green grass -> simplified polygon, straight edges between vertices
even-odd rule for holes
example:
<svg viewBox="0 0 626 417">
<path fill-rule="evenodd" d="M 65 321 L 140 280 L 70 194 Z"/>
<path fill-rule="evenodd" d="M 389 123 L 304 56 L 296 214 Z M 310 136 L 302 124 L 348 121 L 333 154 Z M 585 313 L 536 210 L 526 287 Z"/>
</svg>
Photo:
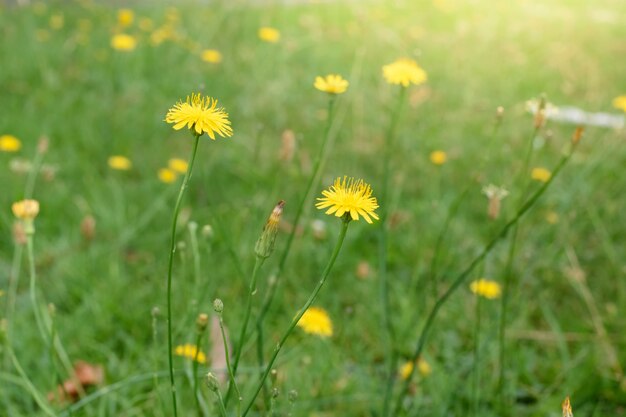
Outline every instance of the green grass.
<svg viewBox="0 0 626 417">
<path fill-rule="evenodd" d="M 388 235 L 392 315 L 403 359 L 410 355 L 433 296 L 419 284 L 427 277 L 435 245 L 451 204 L 470 187 L 445 236 L 439 264 L 441 292 L 515 211 L 521 190 L 514 187 L 533 124 L 524 102 L 545 92 L 552 103 L 615 113 L 610 100 L 626 91 L 626 68 L 623 64 L 626 5 L 620 0 L 529 2 L 448 1 L 450 11 L 429 2 L 361 2 L 282 5 L 209 4 L 181 3 L 177 34 L 206 48 L 219 49 L 225 57 L 221 65 L 206 64 L 180 42 L 167 41 L 155 47 L 137 25 L 139 17 L 150 17 L 158 28 L 166 19 L 166 7 L 146 2 L 133 5 L 137 21 L 126 31 L 138 37 L 138 47 L 128 54 L 110 49 L 118 9 L 102 4 L 52 2 L 44 9 L 0 5 L 0 133 L 17 135 L 24 144 L 18 154 L 0 153 L 0 277 L 3 318 L 13 254 L 11 203 L 22 198 L 27 177 L 8 169 L 13 158 L 33 159 L 38 137 L 48 135 L 51 145 L 43 163 L 59 168 L 53 181 L 38 177 L 34 195 L 43 208 L 36 222 L 35 251 L 40 292 L 46 303 L 55 303 L 57 331 L 70 357 L 105 366 L 105 385 L 121 383 L 121 388 L 93 401 L 72 416 L 171 416 L 165 371 L 154 396 L 151 378 L 131 385 L 133 378 L 167 369 L 166 325 L 163 313 L 158 320 L 158 344 L 152 342 L 151 310 L 156 306 L 164 313 L 169 224 L 178 186 L 159 183 L 156 173 L 171 157 L 188 158 L 193 137 L 162 122 L 168 107 L 195 90 L 217 97 L 229 113 L 235 133 L 231 139 L 202 139 L 177 238 L 187 246 L 176 253 L 174 273 L 174 344 L 194 343 L 196 311 L 212 312 L 211 301 L 218 296 L 225 302 L 224 320 L 234 338 L 242 323 L 249 276 L 254 263 L 254 244 L 271 209 L 280 198 L 286 201 L 284 219 L 291 223 L 323 136 L 327 98 L 311 86 L 316 75 L 338 72 L 350 81 L 349 91 L 338 98 L 334 141 L 315 195 L 343 174 L 364 178 L 376 192 L 381 188 L 382 148 L 396 89 L 384 83 L 380 67 L 402 56 L 414 57 L 429 74 L 428 84 L 409 88 L 409 102 L 400 120 L 387 210 L 396 220 Z M 508 326 L 507 390 L 514 399 L 510 416 L 558 415 L 561 399 L 571 394 L 575 415 L 625 415 L 626 383 L 615 379 L 605 351 L 612 348 L 624 364 L 626 285 L 624 200 L 626 155 L 623 131 L 589 127 L 571 162 L 520 226 Z M 335 335 L 325 340 L 296 331 L 277 360 L 280 412 L 288 412 L 287 391 L 298 390 L 293 416 L 373 416 L 380 411 L 384 389 L 384 348 L 377 278 L 377 228 L 360 221 L 351 225 L 339 259 L 315 305 L 326 308 L 334 321 Z M 421 416 L 471 415 L 475 300 L 466 285 L 442 308 L 423 355 L 434 371 L 415 385 L 413 412 Z M 308 204 L 266 325 L 267 355 L 313 287 L 327 261 L 340 224 L 316 209 Z M 28 291 L 27 263 L 24 257 L 14 320 L 13 348 L 30 379 L 43 395 L 52 390 L 49 357 L 35 326 Z M 496 406 L 498 301 L 484 301 L 481 327 L 481 416 L 498 415 Z M 0 416 L 42 415 L 6 360 L 1 372 Z M 540 135 L 546 138 L 533 154 L 533 166 L 555 167 L 575 127 L 550 122 Z M 504 184 L 511 192 L 496 223 L 486 217 L 487 200 L 479 191 L 485 183 Z M 195 279 L 187 220 L 214 227 L 213 237 L 199 236 L 201 279 Z M 255 384 L 256 356 L 251 343 L 243 356 L 241 385 L 246 399 Z M 501 281 L 508 246 L 501 243 L 483 265 L 485 276 Z M 181 416 L 195 413 L 188 379 L 177 376 Z M 282 132 L 294 131 L 298 145 L 292 162 L 279 161 Z M 275 253 L 262 268 L 255 308 L 259 306 L 278 257 Z M 130 172 L 110 171 L 106 159 L 113 154 L 127 155 L 134 163 Z M 88 244 L 80 236 L 80 221 L 88 214 L 97 220 L 96 238 Z M 281 29 L 279 44 L 261 43 L 256 30 L 265 24 Z M 314 219 L 326 223 L 328 238 L 315 240 L 310 225 Z M 448 152 L 448 162 L 437 168 L 427 157 L 436 148 Z M 506 108 L 497 137 L 489 140 L 497 106 Z M 360 261 L 369 262 L 371 275 L 359 280 L 355 271 Z M 57 31 L 48 27 L 51 15 L 63 14 L 64 26 Z M 600 317 L 594 317 L 583 294 L 589 293 Z M 559 215 L 556 225 L 544 220 L 551 210 Z M 277 253 L 284 248 L 286 232 L 277 238 Z M 606 328 L 607 338 L 600 338 L 595 320 Z M 214 416 L 212 394 L 201 387 Z M 81 19 L 88 19 L 92 29 L 80 32 Z M 177 369 L 185 369 L 185 361 L 176 357 Z M 207 298 L 196 298 L 206 286 Z M 44 29 L 50 38 L 37 40 Z M 575 281 L 584 272 L 584 285 Z"/>
</svg>

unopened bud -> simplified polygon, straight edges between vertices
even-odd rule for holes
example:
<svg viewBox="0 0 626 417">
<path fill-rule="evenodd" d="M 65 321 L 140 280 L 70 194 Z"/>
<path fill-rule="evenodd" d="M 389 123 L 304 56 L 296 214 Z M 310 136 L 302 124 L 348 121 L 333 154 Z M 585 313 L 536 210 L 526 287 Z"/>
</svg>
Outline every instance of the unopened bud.
<svg viewBox="0 0 626 417">
<path fill-rule="evenodd" d="M 572 138 L 572 143 L 575 147 L 579 143 L 584 133 L 584 127 L 582 126 L 578 126 L 575 130 L 573 135 Z"/>
<path fill-rule="evenodd" d="M 154 318 L 158 317 L 160 315 L 160 311 L 159 307 L 156 306 L 152 308 L 151 312 L 151 316 Z"/>
<path fill-rule="evenodd" d="M 278 373 L 276 369 L 272 369 L 270 372 L 270 380 L 271 380 L 273 384 L 275 384 L 277 380 Z"/>
<path fill-rule="evenodd" d="M 288 400 L 290 403 L 294 403 L 297 400 L 298 396 L 298 391 L 296 390 L 290 390 L 288 393 Z"/>
<path fill-rule="evenodd" d="M 280 394 L 280 392 L 278 388 L 274 387 L 272 390 L 271 395 L 273 399 L 277 398 Z"/>
<path fill-rule="evenodd" d="M 535 129 L 538 129 L 542 127 L 545 122 L 545 117 L 546 99 L 544 94 L 540 98 L 537 109 L 535 115 L 534 121 L 534 125 Z"/>
<path fill-rule="evenodd" d="M 504 113 L 504 108 L 502 106 L 498 106 L 496 110 L 496 117 L 499 122 L 502 118 Z"/>
<path fill-rule="evenodd" d="M 265 225 L 262 233 L 255 246 L 255 252 L 258 257 L 263 258 L 268 258 L 273 251 L 276 237 L 278 230 L 278 226 L 285 202 L 281 200 L 274 208 Z"/>
<path fill-rule="evenodd" d="M 224 305 L 221 299 L 220 300 L 219 298 L 214 300 L 213 305 L 214 311 L 219 314 L 223 313 Z"/>
<path fill-rule="evenodd" d="M 219 388 L 219 382 L 217 378 L 213 373 L 209 372 L 205 377 L 205 381 L 209 389 L 214 392 L 218 392 Z"/>
<path fill-rule="evenodd" d="M 89 242 L 95 238 L 96 230 L 96 221 L 94 217 L 90 215 L 88 215 L 83 218 L 81 222 L 80 227 L 81 234 L 84 239 Z"/>
<path fill-rule="evenodd" d="M 200 313 L 197 318 L 196 323 L 197 329 L 199 332 L 203 332 L 207 327 L 208 325 L 209 319 L 208 315 L 204 313 Z"/>
<path fill-rule="evenodd" d="M 210 239 L 214 236 L 214 232 L 212 226 L 208 224 L 207 224 L 203 226 L 201 232 L 204 237 Z"/>
</svg>

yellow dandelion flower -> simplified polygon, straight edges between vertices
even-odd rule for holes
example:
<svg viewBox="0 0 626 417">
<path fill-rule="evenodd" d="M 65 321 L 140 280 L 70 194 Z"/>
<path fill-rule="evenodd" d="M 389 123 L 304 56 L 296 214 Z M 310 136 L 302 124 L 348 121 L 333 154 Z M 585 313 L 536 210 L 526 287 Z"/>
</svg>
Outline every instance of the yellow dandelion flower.
<svg viewBox="0 0 626 417">
<path fill-rule="evenodd" d="M 432 152 L 429 157 L 431 162 L 436 165 L 443 165 L 447 160 L 447 156 L 446 152 L 438 150 Z"/>
<path fill-rule="evenodd" d="M 372 192 L 370 185 L 359 179 L 344 177 L 343 181 L 339 176 L 328 190 L 321 191 L 324 197 L 317 199 L 316 208 L 321 209 L 328 208 L 326 214 L 335 214 L 336 218 L 346 215 L 346 220 L 358 220 L 360 214 L 368 223 L 372 223 L 371 217 L 377 220 L 380 219 L 374 211 L 379 207 L 376 198 L 371 196 Z"/>
<path fill-rule="evenodd" d="M 14 215 L 17 219 L 24 220 L 32 220 L 38 215 L 39 211 L 39 201 L 30 199 L 25 199 L 12 204 L 12 211 Z"/>
<path fill-rule="evenodd" d="M 172 183 L 177 179 L 178 175 L 174 170 L 167 168 L 160 168 L 157 174 L 160 181 L 167 184 Z"/>
<path fill-rule="evenodd" d="M 50 17 L 49 24 L 50 28 L 54 30 L 59 30 L 63 28 L 64 24 L 64 18 L 63 14 L 55 14 Z"/>
<path fill-rule="evenodd" d="M 205 62 L 215 64 L 222 62 L 222 54 L 218 50 L 212 49 L 206 49 L 202 51 L 201 55 L 201 59 Z"/>
<path fill-rule="evenodd" d="M 327 93 L 336 95 L 344 93 L 348 89 L 349 83 L 347 80 L 343 79 L 341 75 L 330 74 L 324 77 L 317 76 L 314 83 L 314 87 L 319 90 Z"/>
<path fill-rule="evenodd" d="M 0 136 L 0 152 L 16 152 L 20 150 L 22 145 L 19 139 L 12 135 L 7 134 Z"/>
<path fill-rule="evenodd" d="M 267 42 L 271 43 L 275 43 L 279 41 L 280 37 L 280 33 L 277 29 L 270 27 L 261 27 L 258 32 L 258 35 L 261 40 Z"/>
<path fill-rule="evenodd" d="M 388 83 L 408 87 L 411 83 L 417 85 L 424 83 L 427 79 L 427 74 L 414 60 L 406 58 L 396 60 L 395 62 L 383 66 L 383 76 Z"/>
<path fill-rule="evenodd" d="M 417 360 L 417 369 L 422 376 L 427 376 L 432 373 L 432 369 L 429 363 L 421 358 Z M 414 362 L 407 361 L 400 367 L 399 374 L 402 379 L 405 380 L 408 378 L 414 367 Z"/>
<path fill-rule="evenodd" d="M 500 297 L 501 293 L 501 287 L 497 282 L 483 278 L 471 282 L 470 286 L 470 290 L 475 294 L 484 297 L 488 299 L 495 299 Z"/>
<path fill-rule="evenodd" d="M 298 321 L 297 326 L 302 328 L 307 333 L 317 335 L 323 337 L 329 337 L 333 335 L 333 329 L 332 322 L 328 314 L 324 309 L 317 307 L 310 307 Z"/>
<path fill-rule="evenodd" d="M 228 115 L 223 108 L 218 108 L 216 99 L 207 96 L 203 97 L 198 93 L 187 97 L 185 102 L 179 101 L 175 106 L 168 110 L 165 121 L 174 124 L 173 129 L 179 130 L 186 126 L 189 129 L 194 129 L 196 134 L 201 135 L 206 132 L 211 139 L 215 140 L 215 132 L 223 137 L 230 137 L 233 133 Z"/>
<path fill-rule="evenodd" d="M 536 167 L 532 169 L 531 174 L 531 179 L 536 180 L 544 183 L 550 180 L 551 176 L 551 172 L 547 169 L 542 167 Z"/>
<path fill-rule="evenodd" d="M 559 216 L 557 212 L 553 211 L 548 211 L 545 215 L 545 220 L 550 224 L 557 224 L 559 221 Z"/>
<path fill-rule="evenodd" d="M 115 155 L 108 158 L 108 164 L 111 169 L 118 170 L 130 170 L 132 166 L 132 162 L 126 157 L 119 155 Z"/>
<path fill-rule="evenodd" d="M 622 95 L 617 97 L 612 101 L 613 107 L 624 111 L 625 113 L 626 111 L 626 95 Z"/>
<path fill-rule="evenodd" d="M 115 34 L 111 39 L 111 47 L 116 50 L 121 51 L 128 52 L 134 50 L 137 44 L 136 40 L 133 36 L 125 34 Z"/>
<path fill-rule="evenodd" d="M 189 344 L 180 345 L 175 347 L 174 353 L 178 356 L 185 357 L 189 359 L 194 360 L 201 364 L 206 364 L 206 356 L 204 352 L 198 350 L 196 345 Z"/>
<path fill-rule="evenodd" d="M 188 164 L 185 160 L 178 158 L 172 158 L 168 160 L 168 168 L 173 171 L 177 173 L 184 174 L 186 173 L 188 168 Z"/>
<path fill-rule="evenodd" d="M 118 24 L 122 27 L 126 27 L 131 26 L 134 20 L 134 14 L 133 10 L 124 8 L 125 9 L 120 9 L 117 14 Z"/>
</svg>

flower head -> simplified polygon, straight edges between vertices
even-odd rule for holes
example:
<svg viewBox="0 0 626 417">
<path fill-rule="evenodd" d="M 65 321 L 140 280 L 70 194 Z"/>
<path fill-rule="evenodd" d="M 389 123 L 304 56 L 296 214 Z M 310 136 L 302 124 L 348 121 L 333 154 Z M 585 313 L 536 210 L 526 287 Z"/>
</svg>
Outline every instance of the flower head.
<svg viewBox="0 0 626 417">
<path fill-rule="evenodd" d="M 306 333 L 313 334 L 323 337 L 329 337 L 333 335 L 333 329 L 332 322 L 328 314 L 324 309 L 316 307 L 310 307 L 298 321 L 297 326 L 302 328 Z"/>
<path fill-rule="evenodd" d="M 115 34 L 111 39 L 111 47 L 119 51 L 128 52 L 134 50 L 138 41 L 133 36 L 125 34 Z"/>
<path fill-rule="evenodd" d="M 420 357 L 416 362 L 417 364 L 417 369 L 422 376 L 427 376 L 432 373 L 432 369 L 429 363 Z M 407 379 L 413 370 L 414 366 L 414 362 L 406 361 L 400 368 L 399 372 L 400 376 L 403 380 Z"/>
<path fill-rule="evenodd" d="M 550 180 L 551 176 L 551 172 L 547 169 L 542 167 L 536 167 L 532 169 L 531 174 L 531 179 L 536 180 L 544 183 Z"/>
<path fill-rule="evenodd" d="M 0 135 L 0 152 L 18 152 L 21 148 L 21 143 L 19 139 L 12 135 Z"/>
<path fill-rule="evenodd" d="M 185 160 L 178 158 L 172 158 L 168 160 L 168 167 L 169 169 L 174 171 L 177 173 L 184 174 L 186 173 L 188 168 L 188 164 Z"/>
<path fill-rule="evenodd" d="M 178 176 L 177 172 L 169 168 L 160 168 L 157 174 L 160 181 L 166 184 L 168 184 L 172 183 L 176 180 Z"/>
<path fill-rule="evenodd" d="M 501 293 L 501 287 L 497 282 L 483 278 L 471 282 L 470 286 L 470 290 L 475 294 L 484 297 L 488 299 L 495 299 L 500 297 Z"/>
<path fill-rule="evenodd" d="M 180 345 L 175 347 L 174 353 L 178 356 L 182 356 L 198 362 L 198 363 L 205 364 L 206 362 L 206 356 L 204 352 L 198 350 L 196 345 L 189 344 Z"/>
<path fill-rule="evenodd" d="M 201 59 L 206 62 L 216 64 L 221 62 L 222 60 L 222 55 L 218 50 L 212 49 L 206 49 L 202 51 L 201 55 Z"/>
<path fill-rule="evenodd" d="M 406 58 L 401 58 L 390 64 L 383 66 L 383 75 L 388 83 L 408 87 L 411 83 L 417 85 L 424 83 L 427 79 L 427 74 L 414 60 Z"/>
<path fill-rule="evenodd" d="M 349 82 L 341 77 L 341 75 L 331 74 L 324 77 L 317 76 L 314 83 L 314 87 L 319 90 L 331 94 L 336 95 L 344 93 L 348 89 Z"/>
<path fill-rule="evenodd" d="M 197 135 L 202 135 L 205 131 L 211 139 L 215 140 L 215 132 L 224 137 L 230 137 L 233 133 L 228 115 L 223 108 L 218 108 L 216 99 L 207 96 L 203 97 L 198 93 L 187 97 L 185 102 L 180 101 L 166 113 L 165 122 L 174 124 L 173 129 L 179 130 L 186 126 L 189 129 L 193 129 Z"/>
<path fill-rule="evenodd" d="M 446 152 L 439 150 L 435 151 L 433 151 L 430 155 L 430 161 L 435 165 L 443 165 L 447 160 L 447 156 Z"/>
<path fill-rule="evenodd" d="M 616 108 L 622 110 L 626 113 L 626 95 L 622 95 L 613 99 L 612 103 L 614 108 Z"/>
<path fill-rule="evenodd" d="M 117 17 L 119 25 L 123 27 L 127 27 L 131 25 L 132 25 L 134 18 L 134 14 L 133 10 L 124 8 L 125 9 L 122 9 L 118 10 Z"/>
<path fill-rule="evenodd" d="M 372 192 L 370 185 L 365 183 L 362 179 L 356 180 L 353 178 L 344 177 L 343 181 L 339 176 L 328 190 L 321 191 L 324 197 L 316 199 L 319 201 L 315 206 L 319 209 L 328 208 L 326 214 L 335 214 L 336 218 L 346 215 L 345 220 L 358 220 L 360 214 L 368 223 L 372 223 L 371 217 L 377 220 L 380 219 L 374 211 L 379 207 L 376 198 L 371 196 Z"/>
<path fill-rule="evenodd" d="M 275 43 L 279 41 L 280 37 L 280 33 L 277 29 L 270 27 L 261 27 L 258 32 L 258 35 L 261 40 L 267 42 L 271 43 Z"/>
<path fill-rule="evenodd" d="M 132 162 L 126 157 L 119 155 L 116 155 L 109 157 L 108 162 L 109 167 L 116 170 L 130 170 L 132 166 Z"/>
<path fill-rule="evenodd" d="M 39 211 L 39 201 L 30 199 L 25 199 L 12 204 L 12 211 L 15 217 L 21 220 L 32 220 L 38 215 Z"/>
</svg>

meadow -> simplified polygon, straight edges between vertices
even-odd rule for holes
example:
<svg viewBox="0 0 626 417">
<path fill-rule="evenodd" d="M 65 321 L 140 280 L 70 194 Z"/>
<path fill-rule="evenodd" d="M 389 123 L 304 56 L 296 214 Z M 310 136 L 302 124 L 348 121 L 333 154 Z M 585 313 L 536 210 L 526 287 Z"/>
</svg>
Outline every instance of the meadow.
<svg viewBox="0 0 626 417">
<path fill-rule="evenodd" d="M 625 350 L 626 268 L 625 176 L 626 54 L 626 3 L 620 0 L 403 1 L 273 2 L 252 1 L 110 2 L 68 1 L 0 3 L 0 416 L 396 416 L 567 416 L 566 396 L 577 416 L 626 416 Z M 329 215 L 315 207 L 323 191 L 345 176 L 364 180 L 378 202 L 372 222 Z M 169 111 L 195 93 L 217 99 L 229 118 L 232 133 L 199 136 L 166 120 Z M 564 106 L 613 115 L 622 127 L 557 122 L 552 116 Z M 398 85 L 389 82 L 382 69 L 401 58 L 413 59 L 426 77 Z M 309 327 L 294 318 L 326 271 L 328 277 L 312 305 Z M 26 198 L 38 200 L 39 212 L 33 221 L 16 217 L 11 205 Z M 333 92 L 315 81 L 329 74 L 339 74 L 350 84 Z M 242 358 L 235 378 L 243 400 L 239 407 L 227 370 L 239 354 Z M 270 367 L 267 362 L 290 324 L 295 326 Z M 173 361 L 177 410 L 173 410 L 169 359 Z M 239 339 L 249 304 L 251 313 L 242 349 Z M 174 212 L 182 182 L 189 179 L 177 216 Z M 171 299 L 168 303 L 168 270 L 172 244 Z M 198 144 L 192 172 L 187 161 Z M 336 260 L 331 259 L 348 228 Z M 220 318 L 228 340 L 224 348 Z"/>
</svg>

